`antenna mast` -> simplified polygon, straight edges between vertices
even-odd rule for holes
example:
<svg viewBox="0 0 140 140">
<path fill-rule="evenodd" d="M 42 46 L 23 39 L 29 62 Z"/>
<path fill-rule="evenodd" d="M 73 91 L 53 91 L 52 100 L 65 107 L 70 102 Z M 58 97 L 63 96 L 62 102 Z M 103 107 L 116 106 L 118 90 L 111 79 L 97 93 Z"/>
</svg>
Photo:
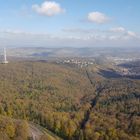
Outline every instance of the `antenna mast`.
<svg viewBox="0 0 140 140">
<path fill-rule="evenodd" d="M 6 55 L 6 48 L 4 48 L 4 59 L 3 63 L 6 64 L 8 63 Z"/>
</svg>

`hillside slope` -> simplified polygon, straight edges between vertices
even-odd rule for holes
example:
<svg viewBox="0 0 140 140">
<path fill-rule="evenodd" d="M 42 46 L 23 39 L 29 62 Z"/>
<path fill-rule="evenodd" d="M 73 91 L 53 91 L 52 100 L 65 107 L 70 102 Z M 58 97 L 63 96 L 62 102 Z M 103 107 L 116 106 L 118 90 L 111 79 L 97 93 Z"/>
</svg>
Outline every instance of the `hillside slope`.
<svg viewBox="0 0 140 140">
<path fill-rule="evenodd" d="M 109 140 L 139 140 L 140 136 L 140 85 L 140 80 L 123 77 L 107 77 L 101 73 L 104 70 L 110 69 L 111 66 L 95 64 L 89 67 L 79 68 L 63 64 L 50 63 L 43 61 L 24 61 L 20 62 L 12 62 L 6 65 L 0 65 L 0 115 L 16 119 L 21 119 L 33 122 L 39 129 L 38 124 L 43 129 L 47 129 L 64 139 L 77 140 Z M 34 136 L 44 132 L 44 130 L 39 131 L 35 128 L 31 126 L 31 130 L 35 131 Z M 1 133 L 3 129 L 1 125 L 0 129 Z M 6 130 L 6 137 L 9 136 Z M 8 138 L 13 139 L 13 135 Z M 46 139 L 45 136 L 41 139 Z M 112 65 L 111 69 L 113 69 Z"/>
</svg>

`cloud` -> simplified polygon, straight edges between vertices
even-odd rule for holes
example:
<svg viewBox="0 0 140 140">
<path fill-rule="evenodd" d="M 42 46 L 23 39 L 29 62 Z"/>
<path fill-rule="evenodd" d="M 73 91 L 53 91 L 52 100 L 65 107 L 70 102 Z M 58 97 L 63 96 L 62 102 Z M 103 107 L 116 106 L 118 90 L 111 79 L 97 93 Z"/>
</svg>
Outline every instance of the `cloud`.
<svg viewBox="0 0 140 140">
<path fill-rule="evenodd" d="M 37 32 L 33 32 L 25 31 L 17 29 L 15 30 L 9 29 L 5 29 L 1 30 L 0 28 L 0 34 L 4 34 L 6 37 L 6 35 L 11 36 L 25 36 L 23 37 L 28 36 L 41 36 L 39 35 L 44 36 L 50 36 L 50 34 L 45 32 L 45 33 L 40 32 L 42 33 Z"/>
<path fill-rule="evenodd" d="M 99 32 L 101 31 L 98 29 L 91 29 L 93 28 L 89 29 L 75 28 L 63 28 L 62 31 L 66 33 L 70 33 L 77 34 L 75 33 L 84 34 L 89 34 Z"/>
<path fill-rule="evenodd" d="M 110 31 L 115 32 L 124 32 L 125 30 L 125 28 L 123 27 L 113 27 L 115 28 L 111 28 Z"/>
<path fill-rule="evenodd" d="M 88 21 L 99 24 L 102 24 L 108 22 L 110 18 L 103 13 L 99 12 L 91 12 L 90 14 L 89 12 L 87 19 L 88 17 Z"/>
<path fill-rule="evenodd" d="M 87 42 L 95 42 L 93 41 L 97 42 L 100 41 L 105 43 L 106 44 L 110 42 L 114 42 L 114 43 L 118 42 L 119 43 L 120 41 L 120 44 L 126 42 L 134 41 L 134 45 L 136 40 L 140 40 L 140 36 L 136 33 L 132 31 L 130 31 L 126 29 L 123 27 L 114 27 L 112 28 L 104 30 L 106 29 L 96 29 L 92 28 L 88 29 L 84 28 L 66 28 L 62 30 L 64 34 L 65 37 L 68 34 L 72 36 L 77 36 L 81 38 L 81 40 L 87 40 Z"/>
<path fill-rule="evenodd" d="M 46 1 L 40 5 L 36 4 L 33 5 L 32 8 L 34 11 L 41 15 L 48 16 L 50 17 L 53 16 L 57 15 L 64 12 L 65 10 L 62 8 L 61 8 L 60 4 L 57 3 L 53 1 Z"/>
<path fill-rule="evenodd" d="M 111 32 L 115 34 L 118 34 L 116 35 L 121 37 L 119 38 L 123 37 L 125 39 L 138 38 L 140 37 L 134 32 L 129 30 L 128 30 L 123 27 L 114 27 L 116 28 L 111 28 L 110 31 Z M 118 38 L 118 37 L 117 36 L 117 38 Z"/>
<path fill-rule="evenodd" d="M 134 37 L 138 37 L 138 36 L 135 32 L 128 30 L 123 27 L 114 27 L 112 28 L 104 30 L 106 29 L 100 29 L 88 28 L 90 29 L 82 28 L 64 28 L 63 27 L 62 32 L 70 34 L 86 35 L 87 36 L 89 34 L 94 35 L 98 34 L 98 35 L 113 36 L 111 35 L 115 36 L 113 35 L 117 36 L 115 35 L 120 36 L 127 36 Z"/>
<path fill-rule="evenodd" d="M 128 35 L 133 37 L 137 37 L 136 33 L 131 31 L 127 31 L 127 33 Z"/>
<path fill-rule="evenodd" d="M 47 33 L 30 32 L 21 30 L 9 30 L 11 29 L 0 30 L 0 44 L 2 44 L 2 46 L 12 47 L 24 47 L 22 46 L 31 47 L 69 47 L 82 47 L 89 46 L 87 47 L 100 46 L 138 46 L 140 43 L 140 36 L 134 32 L 132 31 L 126 30 L 124 27 L 124 32 L 118 32 L 110 31 L 110 29 L 104 30 L 100 29 L 96 29 L 90 28 L 92 29 L 80 28 L 68 28 L 62 30 L 59 35 Z M 117 28 L 119 27 L 114 27 L 114 29 Z"/>
<path fill-rule="evenodd" d="M 1 33 L 10 34 L 28 34 L 26 35 L 31 34 L 32 34 L 32 33 L 20 30 L 15 30 L 7 29 L 3 29 L 5 30 L 0 30 Z"/>
</svg>

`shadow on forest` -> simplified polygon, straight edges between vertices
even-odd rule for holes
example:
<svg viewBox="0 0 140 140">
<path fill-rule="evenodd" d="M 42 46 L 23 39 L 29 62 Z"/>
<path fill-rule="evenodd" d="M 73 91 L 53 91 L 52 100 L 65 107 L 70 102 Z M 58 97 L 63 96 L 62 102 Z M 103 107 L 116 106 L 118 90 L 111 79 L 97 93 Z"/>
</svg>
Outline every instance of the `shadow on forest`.
<svg viewBox="0 0 140 140">
<path fill-rule="evenodd" d="M 106 78 L 125 78 L 136 79 L 140 80 L 140 75 L 122 75 L 116 72 L 117 71 L 109 70 L 101 70 L 97 73 Z"/>
</svg>

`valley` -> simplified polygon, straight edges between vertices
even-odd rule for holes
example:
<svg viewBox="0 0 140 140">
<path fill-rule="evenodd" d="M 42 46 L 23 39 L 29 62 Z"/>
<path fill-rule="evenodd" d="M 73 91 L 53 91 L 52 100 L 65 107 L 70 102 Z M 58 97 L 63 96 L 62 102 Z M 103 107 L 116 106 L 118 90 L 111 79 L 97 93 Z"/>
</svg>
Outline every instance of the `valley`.
<svg viewBox="0 0 140 140">
<path fill-rule="evenodd" d="M 10 140 L 8 139 L 16 140 L 19 136 L 24 140 L 28 139 L 39 140 L 53 140 L 57 139 L 82 140 L 112 140 L 139 140 L 140 136 L 140 85 L 140 81 L 136 74 L 134 78 L 129 75 L 120 75 L 117 70 L 128 65 L 127 63 L 117 66 L 114 64 L 107 61 L 103 63 L 96 60 L 91 65 L 87 65 L 83 67 L 79 67 L 76 65 L 66 63 L 57 63 L 58 59 L 55 60 L 47 61 L 38 60 L 32 61 L 33 60 L 12 61 L 8 64 L 0 64 L 0 119 L 1 121 L 0 130 L 3 129 L 3 133 L 0 133 L 0 138 L 4 137 L 4 140 Z M 19 126 L 12 121 L 13 119 L 26 121 L 25 122 L 18 133 L 18 129 Z M 131 72 L 133 69 L 133 65 L 138 68 L 140 63 L 136 62 L 131 65 Z M 24 129 L 28 130 L 26 127 L 30 128 L 30 130 L 23 133 Z M 9 123 L 4 124 L 5 120 L 9 122 Z M 34 123 L 33 127 L 29 122 Z M 81 62 L 83 59 L 78 58 Z M 4 119 L 8 117 L 12 119 Z M 88 61 L 87 57 L 85 61 Z"/>
</svg>

